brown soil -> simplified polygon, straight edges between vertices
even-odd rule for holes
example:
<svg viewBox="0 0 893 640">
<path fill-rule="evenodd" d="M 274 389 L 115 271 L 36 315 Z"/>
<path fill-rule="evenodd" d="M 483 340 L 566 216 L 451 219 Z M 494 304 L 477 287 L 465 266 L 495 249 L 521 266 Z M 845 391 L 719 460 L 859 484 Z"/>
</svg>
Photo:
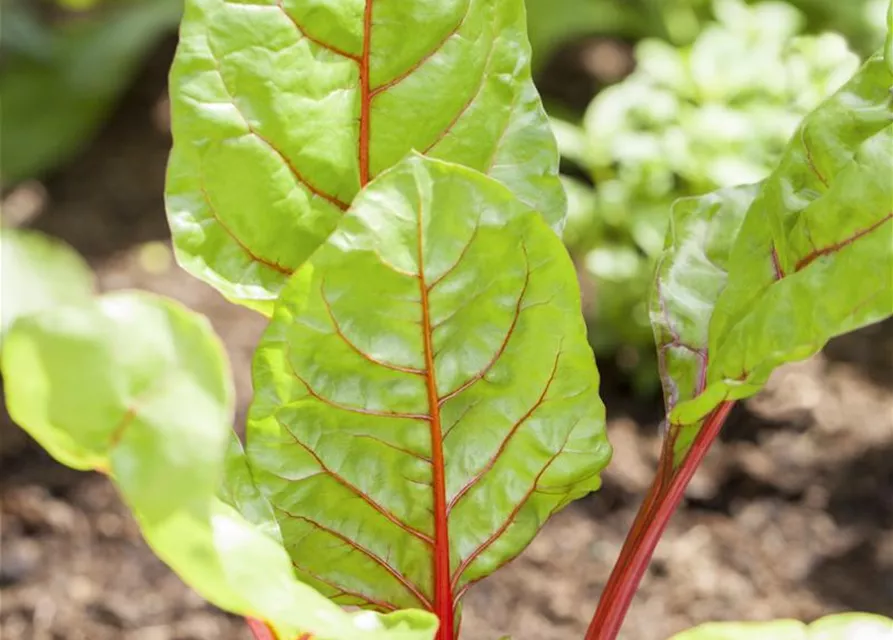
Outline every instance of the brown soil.
<svg viewBox="0 0 893 640">
<path fill-rule="evenodd" d="M 691 624 L 713 619 L 812 618 L 839 610 L 855 609 L 893 615 L 893 326 L 887 323 L 837 341 L 818 358 L 778 371 L 765 392 L 737 409 L 691 488 L 686 506 L 673 520 L 632 609 L 622 636 L 627 640 L 659 640 Z M 248 640 L 243 622 L 204 603 L 155 559 L 105 478 L 63 469 L 15 429 L 4 415 L 0 431 L 2 546 L 0 565 L 0 636 L 5 640 Z M 263 324 L 260 317 L 226 303 L 213 291 L 171 265 L 150 267 L 141 258 L 141 244 L 167 238 L 161 197 L 168 138 L 163 122 L 164 78 L 172 46 L 164 46 L 99 137 L 72 164 L 44 181 L 46 199 L 32 226 L 64 238 L 90 258 L 104 289 L 140 287 L 175 297 L 209 316 L 228 346 L 236 370 L 242 412 L 249 396 L 248 361 Z M 571 640 L 581 637 L 654 465 L 658 441 L 655 403 L 639 406 L 607 382 L 603 388 L 611 411 L 609 431 L 617 452 L 601 491 L 558 514 L 520 558 L 470 592 L 466 602 L 462 636 L 471 640 L 493 640 L 508 632 L 517 640 Z M 29 201 L 43 197 L 37 188 Z"/>
</svg>

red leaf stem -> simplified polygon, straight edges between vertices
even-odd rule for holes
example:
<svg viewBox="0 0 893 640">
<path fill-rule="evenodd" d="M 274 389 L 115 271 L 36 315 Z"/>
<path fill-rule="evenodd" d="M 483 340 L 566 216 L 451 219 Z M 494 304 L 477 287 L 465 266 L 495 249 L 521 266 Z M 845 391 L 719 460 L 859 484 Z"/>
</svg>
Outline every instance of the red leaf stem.
<svg viewBox="0 0 893 640">
<path fill-rule="evenodd" d="M 359 139 L 358 143 L 360 187 L 364 187 L 369 181 L 369 154 L 371 107 L 370 62 L 373 0 L 366 0 L 364 9 L 363 30 L 363 45 L 361 58 L 359 62 L 360 104 Z"/>
<path fill-rule="evenodd" d="M 245 618 L 248 626 L 255 640 L 277 640 L 275 633 L 263 622 L 252 618 Z"/>
<path fill-rule="evenodd" d="M 585 640 L 615 640 L 637 589 L 646 570 L 655 548 L 673 513 L 680 503 L 687 486 L 722 427 L 735 402 L 727 401 L 722 403 L 708 416 L 681 465 L 672 473 L 673 446 L 664 445 L 660 465 L 645 500 L 639 510 L 603 593 L 594 616 L 586 633 Z"/>
</svg>

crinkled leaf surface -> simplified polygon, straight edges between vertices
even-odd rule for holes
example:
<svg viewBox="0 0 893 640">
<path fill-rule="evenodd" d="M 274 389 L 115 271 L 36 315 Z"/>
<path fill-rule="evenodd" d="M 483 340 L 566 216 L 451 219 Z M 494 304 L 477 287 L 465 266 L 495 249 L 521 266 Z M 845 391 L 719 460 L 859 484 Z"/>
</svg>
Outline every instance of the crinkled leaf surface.
<svg viewBox="0 0 893 640">
<path fill-rule="evenodd" d="M 757 184 L 724 189 L 703 196 L 678 199 L 672 207 L 665 251 L 657 265 L 650 314 L 658 351 L 658 362 L 668 416 L 679 402 L 691 399 L 704 391 L 708 365 L 708 323 L 715 303 L 726 282 L 730 252 L 746 215 L 761 185 Z M 669 433 L 677 460 L 687 451 L 697 433 L 698 423 L 686 425 L 672 424 Z"/>
<path fill-rule="evenodd" d="M 137 518 L 144 535 L 157 554 L 205 598 L 227 610 L 268 620 L 287 638 L 309 631 L 320 640 L 390 639 L 431 640 L 437 623 L 425 612 L 401 612 L 389 617 L 355 617 L 341 611 L 339 607 L 295 578 L 287 555 L 278 540 L 270 509 L 252 484 L 238 441 L 229 440 L 233 406 L 233 391 L 222 347 L 206 320 L 170 301 L 136 293 L 105 295 L 92 305 L 61 307 L 18 320 L 10 331 L 1 357 L 7 403 L 11 416 L 61 462 L 79 469 L 96 469 L 109 473 Z M 228 472 L 221 493 L 225 500 L 216 497 L 225 468 Z M 236 511 L 234 506 L 244 511 L 257 528 Z M 363 630 L 395 628 L 393 633 Z"/>
<path fill-rule="evenodd" d="M 0 320 L 0 340 L 16 318 L 59 305 L 76 304 L 89 301 L 93 295 L 94 279 L 91 271 L 83 259 L 70 247 L 62 242 L 36 232 L 4 229 L 0 233 Z"/>
<path fill-rule="evenodd" d="M 673 636 L 672 640 L 888 640 L 893 637 L 893 620 L 878 615 L 855 613 L 848 613 L 828 616 L 808 625 L 792 620 L 781 620 L 770 622 L 722 623 L 709 623 Z"/>
<path fill-rule="evenodd" d="M 677 363 L 665 371 L 674 425 L 694 425 L 722 401 L 746 397 L 758 391 L 776 366 L 814 354 L 832 337 L 893 314 L 893 143 L 893 116 L 890 93 L 893 77 L 880 55 L 871 58 L 849 83 L 805 118 L 778 167 L 762 185 L 746 213 L 725 264 L 717 263 L 728 275 L 720 292 L 715 273 L 699 283 L 705 260 L 699 259 L 681 288 L 660 278 L 658 288 L 669 316 L 658 322 L 657 333 L 662 349 L 674 343 L 673 330 L 682 338 L 674 348 Z M 699 248 L 697 242 L 670 244 L 662 265 L 663 273 L 686 269 L 684 263 L 694 253 L 710 259 L 729 239 L 707 235 Z M 697 380 L 696 397 L 689 398 L 692 382 Z M 741 202 L 722 205 L 740 211 Z"/>
<path fill-rule="evenodd" d="M 255 400 L 248 418 L 248 455 L 258 484 L 274 505 L 286 545 L 301 577 L 341 603 L 383 610 L 407 607 L 442 608 L 445 597 L 456 602 L 469 586 L 517 555 L 552 513 L 600 485 L 599 473 L 611 456 L 604 432 L 604 409 L 597 395 L 598 377 L 579 310 L 579 290 L 571 262 L 558 238 L 538 214 L 519 201 L 500 183 L 465 167 L 413 155 L 366 188 L 334 234 L 287 285 L 259 347 L 254 365 Z"/>
<path fill-rule="evenodd" d="M 558 161 L 556 146 L 530 75 L 523 0 L 308 0 L 188 0 L 171 81 L 174 145 L 167 181 L 167 208 L 179 259 L 190 272 L 215 286 L 231 299 L 268 312 L 287 277 L 328 237 L 362 186 L 413 149 L 480 170 L 500 179 L 558 229 L 564 218 L 565 197 L 557 177 Z"/>
</svg>

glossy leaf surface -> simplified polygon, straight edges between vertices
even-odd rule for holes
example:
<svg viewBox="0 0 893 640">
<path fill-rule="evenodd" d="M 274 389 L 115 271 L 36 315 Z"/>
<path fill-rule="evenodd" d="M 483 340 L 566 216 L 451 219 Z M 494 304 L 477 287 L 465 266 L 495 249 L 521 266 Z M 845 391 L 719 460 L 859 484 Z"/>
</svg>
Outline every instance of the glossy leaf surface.
<svg viewBox="0 0 893 640">
<path fill-rule="evenodd" d="M 600 485 L 599 473 L 611 456 L 604 432 L 604 409 L 597 395 L 598 377 L 579 310 L 579 291 L 572 264 L 559 239 L 540 217 L 496 181 L 464 167 L 413 155 L 366 188 L 332 237 L 288 283 L 258 350 L 254 370 L 255 400 L 249 416 L 248 455 L 258 484 L 274 505 L 285 542 L 300 576 L 341 603 L 383 610 L 416 606 L 450 612 L 467 588 L 518 554 L 552 513 Z"/>
<path fill-rule="evenodd" d="M 893 636 L 893 620 L 878 615 L 855 613 L 847 613 L 828 616 L 808 625 L 792 620 L 781 620 L 770 622 L 724 623 L 709 623 L 676 635 L 670 640 L 887 640 Z"/>
<path fill-rule="evenodd" d="M 313 632 L 319 640 L 354 640 L 359 638 L 423 640 L 432 639 L 437 622 L 425 612 L 402 612 L 390 618 L 352 617 L 309 587 L 296 581 L 285 551 L 277 540 L 271 512 L 251 483 L 243 455 L 229 428 L 233 410 L 233 393 L 223 349 L 206 320 L 172 302 L 139 293 L 105 295 L 91 306 L 63 307 L 21 319 L 11 329 L 1 358 L 9 414 L 58 460 L 73 468 L 101 470 L 112 478 L 135 515 L 151 548 L 200 594 L 223 609 L 272 621 L 284 637 L 294 637 L 300 632 Z M 403 629 L 392 634 L 362 631 L 378 626 Z M 248 522 L 230 503 L 243 510 L 259 527 Z M 226 468 L 223 494 L 225 501 L 216 498 Z"/>
<path fill-rule="evenodd" d="M 167 209 L 180 261 L 193 274 L 211 283 L 232 299 L 267 312 L 286 278 L 328 237 L 362 186 L 413 149 L 481 170 L 506 183 L 520 197 L 542 213 L 557 230 L 563 224 L 565 196 L 557 177 L 558 159 L 556 146 L 531 78 L 522 0 L 347 0 L 258 0 L 252 3 L 221 0 L 188 0 L 171 83 L 174 145 L 167 183 Z"/>
<path fill-rule="evenodd" d="M 0 341 L 10 326 L 17 318 L 59 305 L 76 304 L 89 301 L 93 294 L 94 280 L 93 275 L 85 261 L 70 247 L 62 242 L 36 232 L 10 229 L 3 229 L 0 235 L 0 312 Z"/>
<path fill-rule="evenodd" d="M 838 92 L 807 117 L 789 145 L 777 169 L 763 183 L 747 211 L 724 267 L 729 276 L 717 297 L 716 279 L 709 277 L 701 286 L 698 273 L 689 274 L 686 286 L 674 291 L 669 283 L 660 280 L 658 288 L 664 300 L 676 299 L 663 326 L 696 325 L 690 356 L 679 360 L 670 373 L 671 421 L 677 425 L 694 425 L 722 401 L 744 398 L 760 389 L 773 369 L 783 363 L 805 358 L 819 350 L 830 338 L 884 318 L 893 312 L 893 183 L 889 178 L 893 164 L 893 113 L 889 96 L 893 78 L 881 56 L 875 56 Z M 696 397 L 673 402 L 673 385 L 690 388 L 704 360 L 708 363 Z M 662 269 L 673 269 L 691 255 L 670 245 Z M 688 250 L 710 257 L 716 246 L 706 245 L 687 244 Z M 658 328 L 658 338 L 673 343 L 672 332 Z M 707 329 L 707 352 L 703 351 L 704 325 Z M 711 240 L 725 246 L 729 239 Z"/>
</svg>

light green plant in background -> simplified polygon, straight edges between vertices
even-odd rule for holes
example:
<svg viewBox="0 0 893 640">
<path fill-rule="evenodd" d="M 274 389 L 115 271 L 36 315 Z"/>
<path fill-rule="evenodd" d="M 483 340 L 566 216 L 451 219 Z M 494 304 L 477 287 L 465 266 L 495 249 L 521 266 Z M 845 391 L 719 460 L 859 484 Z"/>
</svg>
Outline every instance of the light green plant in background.
<svg viewBox="0 0 893 640">
<path fill-rule="evenodd" d="M 573 179 L 566 179 L 572 205 L 565 238 L 588 284 L 587 314 L 595 328 L 591 335 L 597 351 L 616 354 L 620 367 L 633 373 L 639 389 L 650 391 L 657 382 L 647 304 L 655 260 L 662 248 L 672 202 L 679 197 L 701 194 L 721 187 L 758 181 L 767 175 L 803 116 L 849 77 L 860 63 L 840 35 L 798 36 L 804 25 L 803 15 L 786 3 L 768 2 L 750 8 L 739 0 L 719 0 L 713 4 L 718 21 L 706 27 L 691 46 L 678 49 L 660 40 L 643 40 L 636 49 L 637 70 L 624 81 L 600 93 L 587 110 L 582 131 L 562 126 L 560 138 L 566 156 L 572 157 L 589 172 L 595 188 Z"/>
<path fill-rule="evenodd" d="M 893 639 L 893 620 L 878 615 L 855 613 L 847 613 L 827 616 L 809 625 L 793 620 L 780 620 L 769 622 L 708 623 L 674 636 L 671 640 L 888 640 Z"/>
<path fill-rule="evenodd" d="M 663 39 L 677 46 L 690 44 L 713 17 L 710 0 L 527 0 L 529 35 L 534 54 L 533 62 L 535 71 L 540 69 L 559 47 L 575 39 L 588 36 L 605 36 L 633 40 L 651 37 Z M 882 17 L 886 7 L 885 0 L 786 0 L 788 4 L 804 12 L 809 32 L 832 30 L 845 35 L 852 47 L 864 55 L 868 55 L 878 47 L 885 33 Z M 761 0 L 747 0 L 749 4 L 756 4 Z"/>
</svg>

